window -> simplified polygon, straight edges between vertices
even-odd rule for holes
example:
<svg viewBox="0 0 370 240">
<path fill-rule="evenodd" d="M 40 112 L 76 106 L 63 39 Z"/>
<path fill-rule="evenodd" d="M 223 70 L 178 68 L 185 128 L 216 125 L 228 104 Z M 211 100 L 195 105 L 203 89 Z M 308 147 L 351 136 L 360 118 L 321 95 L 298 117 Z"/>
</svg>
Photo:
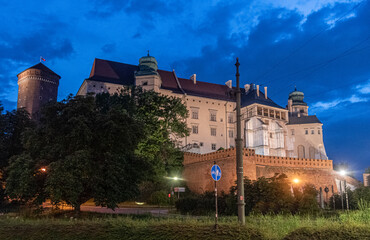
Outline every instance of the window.
<svg viewBox="0 0 370 240">
<path fill-rule="evenodd" d="M 265 116 L 267 117 L 268 115 L 268 109 L 263 109 L 264 115 Z"/>
<path fill-rule="evenodd" d="M 262 108 L 260 107 L 257 108 L 257 113 L 258 115 L 262 115 Z"/>
<path fill-rule="evenodd" d="M 233 117 L 232 113 L 231 115 L 230 113 L 228 116 L 228 123 L 233 123 L 234 122 Z"/>
<path fill-rule="evenodd" d="M 318 133 L 320 136 L 321 132 L 320 129 L 318 129 Z"/>
<path fill-rule="evenodd" d="M 197 125 L 193 125 L 192 128 L 192 133 L 194 134 L 198 134 L 198 126 Z"/>
<path fill-rule="evenodd" d="M 308 135 L 308 129 L 305 129 L 305 134 Z"/>
<path fill-rule="evenodd" d="M 269 110 L 269 113 L 270 117 L 274 118 L 275 117 L 274 110 Z"/>
<path fill-rule="evenodd" d="M 270 138 L 273 138 L 273 134 L 271 132 L 270 134 Z"/>
<path fill-rule="evenodd" d="M 216 136 L 216 128 L 211 128 L 211 136 Z"/>
<path fill-rule="evenodd" d="M 212 143 L 211 145 L 211 149 L 214 150 L 216 150 L 216 144 Z"/>
<path fill-rule="evenodd" d="M 211 112 L 210 115 L 210 121 L 212 121 L 216 122 L 216 116 L 217 118 L 216 112 Z"/>
<path fill-rule="evenodd" d="M 299 145 L 297 148 L 299 149 L 297 149 L 298 153 L 298 158 L 305 158 L 305 149 L 303 145 Z"/>
<path fill-rule="evenodd" d="M 295 135 L 294 129 L 291 130 L 291 135 Z"/>
<path fill-rule="evenodd" d="M 204 142 L 200 142 L 200 145 L 202 148 L 204 144 L 202 143 Z"/>
<path fill-rule="evenodd" d="M 192 110 L 192 119 L 198 119 L 198 110 Z"/>
<path fill-rule="evenodd" d="M 311 134 L 314 134 L 314 129 L 311 129 Z"/>
<path fill-rule="evenodd" d="M 233 138 L 234 137 L 233 134 L 233 130 L 229 130 L 229 138 Z"/>
</svg>

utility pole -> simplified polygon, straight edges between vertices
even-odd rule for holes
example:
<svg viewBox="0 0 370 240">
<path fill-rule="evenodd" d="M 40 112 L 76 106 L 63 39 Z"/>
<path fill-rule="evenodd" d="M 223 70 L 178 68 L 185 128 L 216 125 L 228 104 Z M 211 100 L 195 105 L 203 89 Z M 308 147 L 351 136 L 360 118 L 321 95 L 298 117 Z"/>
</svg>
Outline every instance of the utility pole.
<svg viewBox="0 0 370 240">
<path fill-rule="evenodd" d="M 244 191 L 243 158 L 243 153 L 241 133 L 241 98 L 240 83 L 239 76 L 240 78 L 239 69 L 240 64 L 238 58 L 236 58 L 236 65 L 235 63 L 236 69 L 236 108 L 237 132 L 237 136 L 235 140 L 236 142 L 236 164 L 237 170 L 236 168 L 237 176 L 237 193 L 238 201 L 237 199 L 238 211 L 238 220 L 240 224 L 245 225 L 245 212 Z"/>
</svg>

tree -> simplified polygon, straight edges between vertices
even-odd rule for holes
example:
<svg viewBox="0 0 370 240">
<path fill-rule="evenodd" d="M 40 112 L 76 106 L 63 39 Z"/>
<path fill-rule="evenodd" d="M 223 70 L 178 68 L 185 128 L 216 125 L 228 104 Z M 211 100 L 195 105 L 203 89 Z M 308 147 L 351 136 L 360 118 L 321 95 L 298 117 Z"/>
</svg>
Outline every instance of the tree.
<svg viewBox="0 0 370 240">
<path fill-rule="evenodd" d="M 43 110 L 38 128 L 33 131 L 28 131 L 24 141 L 25 153 L 14 158 L 11 162 L 7 188 L 12 197 L 39 204 L 46 198 L 50 198 L 54 204 L 63 201 L 73 206 L 78 212 L 81 205 L 92 197 L 96 205 L 105 206 L 114 209 L 117 203 L 135 198 L 139 191 L 139 184 L 145 180 L 152 179 L 159 179 L 173 168 L 178 168 L 181 163 L 181 157 L 170 139 L 170 135 L 181 136 L 186 133 L 186 125 L 181 116 L 187 117 L 186 107 L 177 99 L 163 96 L 153 92 L 144 92 L 140 89 L 130 88 L 112 96 L 105 94 L 84 97 L 78 96 L 69 98 L 60 102 L 48 105 Z M 40 168 L 46 168 L 46 172 L 40 175 Z M 26 183 L 16 181 L 20 176 Z"/>
<path fill-rule="evenodd" d="M 3 108 L 0 103 L 0 198 L 0 202 L 2 202 L 6 199 L 6 195 L 3 188 L 5 184 L 5 180 L 8 174 L 7 169 L 11 158 L 16 155 L 21 154 L 24 150 L 22 143 L 22 137 L 25 132 L 35 127 L 35 123 L 31 120 L 27 111 L 23 109 L 19 109 L 9 112 L 3 113 Z"/>
</svg>

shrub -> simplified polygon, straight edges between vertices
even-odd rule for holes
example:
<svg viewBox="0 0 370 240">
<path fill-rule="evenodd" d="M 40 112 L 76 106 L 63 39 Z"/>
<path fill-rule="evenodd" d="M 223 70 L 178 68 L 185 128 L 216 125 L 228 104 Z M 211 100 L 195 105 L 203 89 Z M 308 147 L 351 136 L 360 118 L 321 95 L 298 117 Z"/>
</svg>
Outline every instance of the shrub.
<svg viewBox="0 0 370 240">
<path fill-rule="evenodd" d="M 310 240 L 323 239 L 327 240 L 350 239 L 370 239 L 370 229 L 365 227 L 331 227 L 329 228 L 324 228 L 320 229 L 312 228 L 301 228 L 297 230 L 292 232 L 285 237 L 284 240 Z"/>
</svg>

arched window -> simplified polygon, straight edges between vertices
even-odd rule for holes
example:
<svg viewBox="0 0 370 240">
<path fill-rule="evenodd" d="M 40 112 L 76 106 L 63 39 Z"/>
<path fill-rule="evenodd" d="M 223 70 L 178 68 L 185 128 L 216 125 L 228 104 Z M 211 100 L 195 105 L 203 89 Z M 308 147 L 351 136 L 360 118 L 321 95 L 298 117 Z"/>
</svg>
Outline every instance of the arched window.
<svg viewBox="0 0 370 240">
<path fill-rule="evenodd" d="M 303 145 L 299 145 L 298 148 L 298 158 L 305 158 L 305 149 Z"/>
<path fill-rule="evenodd" d="M 316 158 L 315 155 L 315 148 L 314 147 L 310 147 L 309 150 L 309 158 L 311 159 L 315 159 Z"/>
</svg>

